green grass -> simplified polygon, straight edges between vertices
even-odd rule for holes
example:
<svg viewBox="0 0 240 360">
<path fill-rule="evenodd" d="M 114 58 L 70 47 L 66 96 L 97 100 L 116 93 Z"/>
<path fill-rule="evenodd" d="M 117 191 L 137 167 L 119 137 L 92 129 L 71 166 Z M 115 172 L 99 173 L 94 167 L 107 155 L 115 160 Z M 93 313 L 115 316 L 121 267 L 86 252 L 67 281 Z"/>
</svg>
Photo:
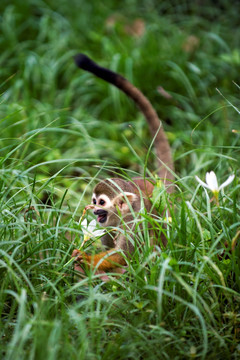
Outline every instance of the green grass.
<svg viewBox="0 0 240 360">
<path fill-rule="evenodd" d="M 240 353 L 240 280 L 239 131 L 239 85 L 238 81 L 240 61 L 239 42 L 239 5 L 222 0 L 217 6 L 207 2 L 199 8 L 198 2 L 176 1 L 139 1 L 117 2 L 112 0 L 107 3 L 76 1 L 23 1 L 1 1 L 0 62 L 1 66 L 0 133 L 0 274 L 1 281 L 0 302 L 0 357 L 7 360 L 40 359 L 237 359 Z M 136 233 L 135 239 L 142 244 L 143 251 L 137 251 L 129 262 L 128 272 L 106 283 L 93 272 L 79 281 L 73 266 L 63 267 L 84 235 L 78 223 L 84 207 L 90 202 L 92 188 L 99 179 L 117 174 L 131 176 L 155 171 L 153 150 L 148 156 L 151 141 L 144 118 L 127 98 L 109 85 L 76 68 L 72 56 L 83 51 L 101 64 L 123 74 L 147 95 L 163 120 L 173 152 L 176 170 L 176 191 L 165 199 L 171 216 L 165 230 L 161 216 L 155 222 L 145 214 L 140 214 L 141 221 L 164 231 L 168 240 L 168 247 L 161 251 L 160 244 L 154 249 L 150 247 L 148 232 Z M 214 169 L 220 184 L 231 174 L 235 172 L 235 181 L 221 192 L 218 206 L 210 193 L 198 185 L 195 174 L 204 180 L 206 172 Z M 141 18 L 144 31 L 137 38 L 131 34 L 134 21 Z M 173 98 L 165 99 L 156 89 L 163 87 Z M 95 251 L 96 246 L 92 243 L 86 251 Z"/>
</svg>

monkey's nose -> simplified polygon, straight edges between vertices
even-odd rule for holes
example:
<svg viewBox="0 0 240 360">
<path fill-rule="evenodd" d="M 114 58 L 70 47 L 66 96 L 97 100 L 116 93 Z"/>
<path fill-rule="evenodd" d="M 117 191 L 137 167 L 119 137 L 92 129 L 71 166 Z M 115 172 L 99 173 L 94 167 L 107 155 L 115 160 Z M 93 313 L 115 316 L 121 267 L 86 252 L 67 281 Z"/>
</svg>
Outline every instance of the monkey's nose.
<svg viewBox="0 0 240 360">
<path fill-rule="evenodd" d="M 95 216 L 96 215 L 103 215 L 107 213 L 107 211 L 102 209 L 97 209 L 93 212 Z"/>
</svg>

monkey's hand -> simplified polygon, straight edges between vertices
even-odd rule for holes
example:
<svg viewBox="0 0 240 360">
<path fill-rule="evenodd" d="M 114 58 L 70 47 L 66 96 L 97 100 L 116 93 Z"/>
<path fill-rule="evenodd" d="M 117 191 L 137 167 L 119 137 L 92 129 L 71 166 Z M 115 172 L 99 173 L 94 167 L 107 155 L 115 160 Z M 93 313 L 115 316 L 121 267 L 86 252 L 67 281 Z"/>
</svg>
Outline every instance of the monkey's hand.
<svg viewBox="0 0 240 360">
<path fill-rule="evenodd" d="M 88 255 L 85 253 L 76 249 L 72 252 L 72 257 L 74 257 L 76 262 L 86 265 L 89 267 L 91 266 L 96 267 L 100 270 L 105 271 L 110 271 L 116 268 L 120 265 L 126 265 L 126 264 L 125 260 L 121 254 L 115 252 L 112 254 L 110 254 L 114 251 L 111 250 L 94 255 Z"/>
<path fill-rule="evenodd" d="M 90 266 L 91 262 L 89 263 L 89 257 L 91 256 L 89 256 L 85 253 L 77 249 L 75 249 L 72 253 L 71 257 L 75 258 L 75 261 L 81 264 L 85 264 L 85 263 L 89 264 Z"/>
</svg>

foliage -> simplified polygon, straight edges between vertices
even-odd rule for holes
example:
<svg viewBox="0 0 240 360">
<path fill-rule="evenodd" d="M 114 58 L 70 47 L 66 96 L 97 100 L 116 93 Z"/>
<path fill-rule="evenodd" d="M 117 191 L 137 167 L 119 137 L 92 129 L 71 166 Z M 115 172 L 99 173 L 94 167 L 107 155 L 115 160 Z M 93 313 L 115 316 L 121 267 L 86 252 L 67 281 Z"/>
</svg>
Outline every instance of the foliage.
<svg viewBox="0 0 240 360">
<path fill-rule="evenodd" d="M 184 359 L 189 358 L 214 359 L 239 358 L 240 325 L 239 304 L 240 299 L 239 166 L 239 25 L 239 4 L 220 0 L 216 4 L 206 0 L 201 7 L 198 1 L 115 1 L 101 2 L 37 0 L 7 2 L 3 0 L 1 4 L 0 60 L 1 68 L 0 141 L 0 268 L 1 358 L 10 359 Z M 72 57 L 79 52 L 87 53 L 102 65 L 122 73 L 147 95 L 162 118 L 174 154 L 176 169 L 176 192 L 167 197 L 161 187 L 163 201 L 155 194 L 161 213 L 163 202 L 168 208 L 171 216 L 152 220 L 145 214 L 139 214 L 142 222 L 164 232 L 168 240 L 167 249 L 151 248 L 147 232 L 135 234 L 143 249 L 129 261 L 128 272 L 106 283 L 93 272 L 79 280 L 72 266 L 63 268 L 84 233 L 77 223 L 84 207 L 90 202 L 91 189 L 99 178 L 116 175 L 129 176 L 154 172 L 154 151 L 149 151 L 152 144 L 144 119 L 131 102 L 117 90 L 75 67 Z M 236 174 L 233 183 L 219 193 L 217 204 L 209 192 L 198 185 L 195 176 L 202 178 L 212 169 L 222 184 L 231 173 Z M 92 244 L 87 251 L 95 251 Z"/>
</svg>

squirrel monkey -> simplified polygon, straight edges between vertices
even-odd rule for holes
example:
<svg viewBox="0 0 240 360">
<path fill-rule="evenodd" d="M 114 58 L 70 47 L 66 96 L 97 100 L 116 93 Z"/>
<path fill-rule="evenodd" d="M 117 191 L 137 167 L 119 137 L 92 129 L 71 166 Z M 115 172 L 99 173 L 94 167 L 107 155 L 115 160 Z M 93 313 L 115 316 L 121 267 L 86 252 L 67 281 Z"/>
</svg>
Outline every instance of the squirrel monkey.
<svg viewBox="0 0 240 360">
<path fill-rule="evenodd" d="M 93 191 L 92 202 L 93 212 L 97 217 L 98 223 L 103 227 L 118 227 L 120 231 L 119 230 L 114 239 L 108 233 L 101 238 L 102 243 L 108 250 L 95 255 L 89 255 L 77 249 L 73 251 L 72 255 L 78 263 L 95 267 L 104 272 L 111 271 L 126 263 L 122 251 L 126 256 L 130 256 L 135 250 L 134 237 L 134 229 L 136 225 L 133 214 L 139 213 L 144 202 L 145 211 L 154 213 L 150 199 L 154 185 L 145 179 L 135 178 L 131 181 L 127 181 L 119 178 L 114 178 L 101 181 L 96 185 Z M 121 75 L 99 66 L 86 56 L 82 54 L 75 55 L 75 62 L 77 66 L 114 85 L 128 95 L 138 106 L 143 113 L 149 126 L 150 131 L 154 140 L 154 145 L 157 156 L 159 170 L 158 174 L 167 188 L 167 192 L 172 192 L 171 182 L 174 180 L 173 172 L 174 168 L 169 144 L 156 112 L 147 98 L 140 91 Z M 131 241 L 126 238 L 125 231 L 129 232 Z M 161 240 L 166 246 L 166 238 Z"/>
</svg>

